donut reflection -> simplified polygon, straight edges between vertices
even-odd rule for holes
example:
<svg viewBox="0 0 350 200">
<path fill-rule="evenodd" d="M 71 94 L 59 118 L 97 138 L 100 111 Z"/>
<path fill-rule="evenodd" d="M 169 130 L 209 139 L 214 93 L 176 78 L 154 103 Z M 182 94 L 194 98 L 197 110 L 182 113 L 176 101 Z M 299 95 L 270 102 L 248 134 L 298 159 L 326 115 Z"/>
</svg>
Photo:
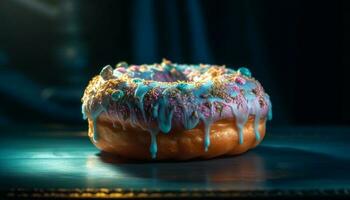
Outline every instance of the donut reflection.
<svg viewBox="0 0 350 200">
<path fill-rule="evenodd" d="M 143 178 L 152 178 L 161 180 L 195 182 L 201 182 L 205 181 L 214 182 L 241 181 L 250 182 L 263 181 L 267 179 L 265 172 L 263 160 L 260 155 L 259 155 L 254 152 L 248 152 L 245 156 L 227 157 L 222 157 L 217 159 L 205 160 L 195 160 L 183 162 L 156 162 L 148 163 L 125 160 L 104 152 L 101 152 L 99 156 L 102 161 L 113 165 L 115 169 L 134 177 Z"/>
<path fill-rule="evenodd" d="M 350 161 L 320 153 L 285 147 L 271 147 L 263 145 L 243 155 L 231 157 L 224 157 L 208 160 L 194 160 L 183 162 L 138 162 L 127 160 L 102 152 L 96 157 L 89 159 L 88 163 L 93 171 L 99 171 L 100 172 L 96 177 L 111 181 L 115 180 L 128 182 L 131 186 L 138 183 L 130 183 L 130 180 L 137 180 L 142 182 L 147 187 L 161 183 L 167 183 L 164 187 L 171 188 L 172 185 L 191 186 L 210 188 L 243 189 L 255 189 L 293 187 L 298 187 L 302 184 L 308 183 L 313 184 L 320 184 L 322 180 L 327 181 L 331 176 L 334 181 L 336 176 L 338 181 L 349 182 L 350 176 L 346 166 L 350 166 Z"/>
</svg>

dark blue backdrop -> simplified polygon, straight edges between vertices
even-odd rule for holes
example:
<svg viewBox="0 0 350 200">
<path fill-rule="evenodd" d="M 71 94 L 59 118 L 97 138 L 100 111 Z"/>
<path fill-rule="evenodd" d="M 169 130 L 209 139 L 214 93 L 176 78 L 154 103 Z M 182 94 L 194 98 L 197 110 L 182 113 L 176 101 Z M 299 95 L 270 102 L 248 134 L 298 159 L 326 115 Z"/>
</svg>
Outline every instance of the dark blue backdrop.
<svg viewBox="0 0 350 200">
<path fill-rule="evenodd" d="M 196 0 L 180 1 L 172 0 L 94 1 L 90 0 L 80 1 L 69 0 L 51 1 L 17 0 L 2 0 L 0 4 L 0 72 L 0 124 L 23 123 L 58 123 L 81 124 L 80 107 L 80 98 L 88 80 L 105 65 L 125 61 L 136 64 L 160 62 L 163 57 L 179 63 L 198 63 L 225 64 L 230 67 L 247 66 L 270 94 L 274 107 L 274 119 L 272 123 L 276 125 L 292 124 L 350 124 L 348 98 L 349 84 L 345 66 L 349 65 L 349 4 L 345 1 L 256 1 L 252 0 L 232 1 Z"/>
</svg>

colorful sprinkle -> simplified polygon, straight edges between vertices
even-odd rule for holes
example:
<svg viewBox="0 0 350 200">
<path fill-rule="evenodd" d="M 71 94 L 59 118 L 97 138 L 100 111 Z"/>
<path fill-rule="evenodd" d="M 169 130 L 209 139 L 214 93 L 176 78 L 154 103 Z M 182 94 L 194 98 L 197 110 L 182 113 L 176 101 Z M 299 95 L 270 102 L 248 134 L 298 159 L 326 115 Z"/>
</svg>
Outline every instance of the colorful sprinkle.
<svg viewBox="0 0 350 200">
<path fill-rule="evenodd" d="M 111 95 L 113 101 L 118 101 L 119 100 L 124 96 L 124 92 L 121 90 L 117 90 L 115 91 L 114 91 Z"/>
<path fill-rule="evenodd" d="M 238 69 L 238 72 L 245 76 L 250 77 L 251 77 L 251 73 L 249 69 L 245 67 L 242 67 Z"/>
<path fill-rule="evenodd" d="M 246 82 L 247 81 L 243 78 L 238 76 L 238 77 L 235 78 L 235 82 L 241 85 L 244 85 Z"/>
</svg>

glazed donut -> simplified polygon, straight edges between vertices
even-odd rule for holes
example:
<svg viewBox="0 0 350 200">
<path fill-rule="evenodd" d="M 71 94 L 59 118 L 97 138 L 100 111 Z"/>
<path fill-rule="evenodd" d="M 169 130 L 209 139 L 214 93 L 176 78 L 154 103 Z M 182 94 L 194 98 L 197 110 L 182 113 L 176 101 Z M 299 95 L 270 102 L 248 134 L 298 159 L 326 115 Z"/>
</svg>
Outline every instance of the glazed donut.
<svg viewBox="0 0 350 200">
<path fill-rule="evenodd" d="M 264 137 L 266 121 L 272 119 L 272 107 L 270 99 L 258 81 L 251 77 L 251 73 L 247 68 L 241 67 L 236 71 L 225 66 L 211 65 L 194 65 L 176 64 L 164 59 L 161 64 L 145 65 L 129 65 L 124 62 L 118 64 L 115 69 L 108 65 L 101 70 L 100 74 L 92 79 L 85 90 L 82 100 L 82 111 L 84 119 L 88 119 L 89 130 L 88 134 L 92 142 L 100 149 L 127 158 L 145 160 L 153 159 L 162 160 L 168 159 L 177 160 L 185 160 L 195 158 L 211 158 L 223 155 L 234 155 L 242 153 L 258 145 Z"/>
</svg>

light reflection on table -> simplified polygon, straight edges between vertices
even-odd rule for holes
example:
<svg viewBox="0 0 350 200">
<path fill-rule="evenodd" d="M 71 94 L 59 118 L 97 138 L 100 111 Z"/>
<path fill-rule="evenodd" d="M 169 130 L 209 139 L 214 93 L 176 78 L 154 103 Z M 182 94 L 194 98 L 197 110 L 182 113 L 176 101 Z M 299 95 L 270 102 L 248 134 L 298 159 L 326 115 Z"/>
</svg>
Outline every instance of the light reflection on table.
<svg viewBox="0 0 350 200">
<path fill-rule="evenodd" d="M 227 157 L 203 161 L 197 160 L 182 162 L 138 162 L 124 160 L 106 153 L 99 152 L 89 141 L 87 137 L 75 136 L 63 134 L 54 136 L 39 135 L 30 137 L 20 137 L 15 135 L 10 137 L 4 138 L 0 141 L 0 188 L 20 187 L 25 188 L 98 188 L 102 187 L 107 188 L 141 189 L 143 188 L 161 190 L 202 189 L 245 190 L 284 189 L 345 188 L 350 188 L 350 174 L 348 170 L 350 163 L 350 157 L 347 153 L 350 149 L 345 136 L 324 140 L 320 137 L 293 137 L 273 134 L 269 137 L 257 148 L 241 156 Z"/>
</svg>

